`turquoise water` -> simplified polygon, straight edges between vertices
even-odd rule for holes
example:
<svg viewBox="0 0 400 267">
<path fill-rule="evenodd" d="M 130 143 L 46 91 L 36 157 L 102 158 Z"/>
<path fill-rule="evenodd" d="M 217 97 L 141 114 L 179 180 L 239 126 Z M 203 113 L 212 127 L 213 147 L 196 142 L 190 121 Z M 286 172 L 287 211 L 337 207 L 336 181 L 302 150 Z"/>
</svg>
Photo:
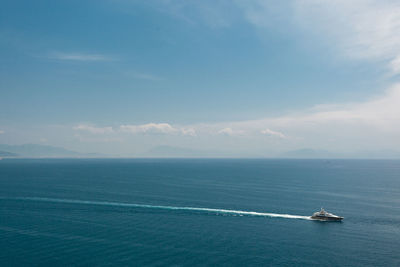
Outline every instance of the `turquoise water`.
<svg viewBox="0 0 400 267">
<path fill-rule="evenodd" d="M 0 160 L 0 266 L 111 265 L 162 266 L 224 265 L 229 266 L 283 265 L 304 266 L 318 265 L 337 266 L 400 266 L 400 161 L 340 160 L 239 160 L 205 159 L 169 160 L 165 159 L 107 160 L 41 160 Z M 322 206 L 330 212 L 346 217 L 342 223 L 309 221 L 309 216 Z"/>
</svg>

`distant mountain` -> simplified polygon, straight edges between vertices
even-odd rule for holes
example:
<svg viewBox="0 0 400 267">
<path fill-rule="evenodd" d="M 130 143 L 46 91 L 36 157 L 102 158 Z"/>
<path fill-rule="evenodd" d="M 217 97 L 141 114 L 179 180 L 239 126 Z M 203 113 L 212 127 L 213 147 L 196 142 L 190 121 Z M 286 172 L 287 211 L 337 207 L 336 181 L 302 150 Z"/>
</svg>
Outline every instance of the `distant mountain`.
<svg viewBox="0 0 400 267">
<path fill-rule="evenodd" d="M 34 144 L 14 145 L 0 144 L 0 151 L 5 151 L 15 156 L 22 157 L 35 157 L 33 158 L 40 157 L 77 157 L 84 156 L 83 154 L 73 151 L 65 149 L 65 148 Z"/>
<path fill-rule="evenodd" d="M 330 158 L 343 158 L 366 159 L 400 159 L 400 152 L 393 150 L 385 150 L 357 151 L 359 150 L 349 152 L 337 153 L 324 150 L 320 150 L 305 148 L 303 149 L 289 151 L 281 155 L 280 157 L 287 158 L 319 159 Z"/>
<path fill-rule="evenodd" d="M 18 154 L 9 152 L 7 151 L 0 151 L 0 157 L 18 157 Z"/>
<path fill-rule="evenodd" d="M 395 150 L 391 150 L 387 149 L 388 150 L 372 150 L 374 151 L 368 150 L 356 151 L 352 153 L 349 153 L 349 158 L 355 158 L 374 159 L 399 159 L 400 157 L 400 152 Z"/>
<path fill-rule="evenodd" d="M 166 146 L 157 146 L 149 150 L 145 155 L 145 156 L 150 157 L 202 157 L 206 156 L 206 152 L 198 150 L 179 147 L 169 146 L 164 145 Z"/>
</svg>

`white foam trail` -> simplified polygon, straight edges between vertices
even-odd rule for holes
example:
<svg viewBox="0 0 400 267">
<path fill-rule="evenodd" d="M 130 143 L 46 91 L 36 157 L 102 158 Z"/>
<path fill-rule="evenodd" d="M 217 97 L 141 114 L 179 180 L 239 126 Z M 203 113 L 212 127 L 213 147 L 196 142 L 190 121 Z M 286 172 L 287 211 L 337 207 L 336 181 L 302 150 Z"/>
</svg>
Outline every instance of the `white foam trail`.
<svg viewBox="0 0 400 267">
<path fill-rule="evenodd" d="M 11 198 L 13 199 L 20 200 L 39 201 L 43 202 L 64 203 L 74 204 L 95 205 L 126 207 L 144 208 L 153 209 L 176 210 L 198 211 L 203 212 L 207 212 L 238 215 L 258 216 L 267 217 L 285 218 L 292 219 L 298 219 L 311 220 L 310 216 L 293 215 L 287 214 L 267 213 L 248 211 L 235 210 L 219 209 L 210 208 L 188 207 L 165 206 L 157 205 L 136 204 L 130 203 L 111 202 L 101 201 L 88 201 L 84 200 L 62 199 L 51 198 L 31 197 L 20 197 L 18 198 Z"/>
</svg>

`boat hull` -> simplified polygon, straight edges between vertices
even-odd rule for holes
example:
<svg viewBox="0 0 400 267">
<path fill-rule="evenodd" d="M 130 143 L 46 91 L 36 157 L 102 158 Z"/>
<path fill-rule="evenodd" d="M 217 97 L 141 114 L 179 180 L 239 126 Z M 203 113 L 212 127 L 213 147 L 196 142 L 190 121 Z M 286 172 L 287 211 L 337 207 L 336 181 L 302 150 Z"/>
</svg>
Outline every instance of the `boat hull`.
<svg viewBox="0 0 400 267">
<path fill-rule="evenodd" d="M 310 218 L 314 220 L 325 221 L 342 221 L 343 219 L 343 217 L 338 217 L 340 216 L 335 217 L 331 217 L 319 216 L 313 216 Z"/>
</svg>

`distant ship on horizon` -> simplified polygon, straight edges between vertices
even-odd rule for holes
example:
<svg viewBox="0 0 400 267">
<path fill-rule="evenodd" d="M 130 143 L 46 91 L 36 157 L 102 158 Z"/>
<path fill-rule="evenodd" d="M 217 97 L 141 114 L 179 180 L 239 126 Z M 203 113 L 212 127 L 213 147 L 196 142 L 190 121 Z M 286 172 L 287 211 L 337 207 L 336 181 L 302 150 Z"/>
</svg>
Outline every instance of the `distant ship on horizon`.
<svg viewBox="0 0 400 267">
<path fill-rule="evenodd" d="M 311 217 L 311 219 L 323 221 L 341 221 L 345 218 L 344 217 L 338 216 L 331 213 L 327 212 L 322 208 L 321 209 L 319 212 L 315 212 Z"/>
</svg>

